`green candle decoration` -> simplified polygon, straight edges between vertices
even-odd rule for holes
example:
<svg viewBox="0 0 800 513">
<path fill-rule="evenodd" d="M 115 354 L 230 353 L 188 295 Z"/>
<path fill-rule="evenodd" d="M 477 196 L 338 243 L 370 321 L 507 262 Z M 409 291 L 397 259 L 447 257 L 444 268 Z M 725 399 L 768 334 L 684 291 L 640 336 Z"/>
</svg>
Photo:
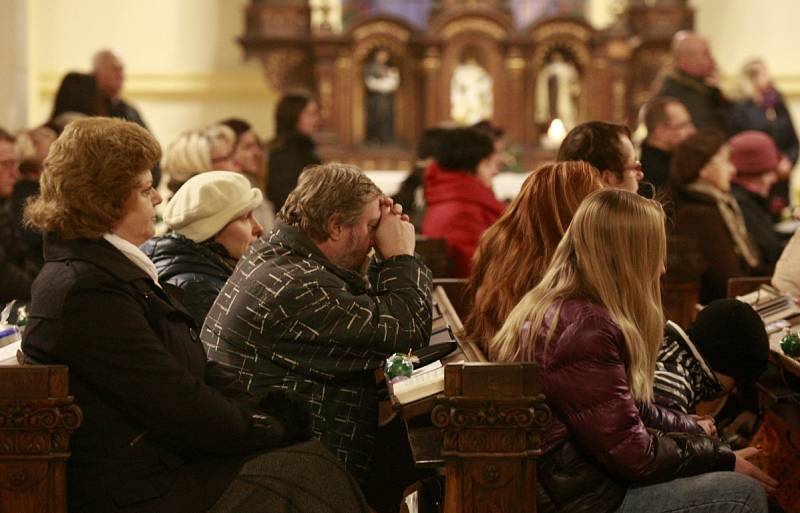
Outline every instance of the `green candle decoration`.
<svg viewBox="0 0 800 513">
<path fill-rule="evenodd" d="M 780 344 L 781 348 L 786 355 L 793 357 L 800 357 L 800 336 L 796 332 L 788 331 L 787 334 L 782 337 Z"/>
<path fill-rule="evenodd" d="M 386 377 L 390 382 L 399 377 L 402 379 L 410 377 L 414 368 L 412 358 L 409 354 L 395 353 L 386 359 L 386 362 L 384 372 Z"/>
</svg>

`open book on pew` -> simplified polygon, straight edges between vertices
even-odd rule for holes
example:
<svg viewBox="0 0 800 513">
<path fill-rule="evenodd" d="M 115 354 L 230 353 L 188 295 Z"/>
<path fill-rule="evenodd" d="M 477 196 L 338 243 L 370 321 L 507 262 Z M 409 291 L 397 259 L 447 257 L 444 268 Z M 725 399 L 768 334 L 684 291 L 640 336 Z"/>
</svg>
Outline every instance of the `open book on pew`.
<svg viewBox="0 0 800 513">
<path fill-rule="evenodd" d="M 430 364 L 413 371 L 411 377 L 405 380 L 397 382 L 392 385 L 392 392 L 396 400 L 400 404 L 407 404 L 423 398 L 437 394 L 444 390 L 444 367 L 439 359 Z"/>
<path fill-rule="evenodd" d="M 800 314 L 800 310 L 795 300 L 790 294 L 782 292 L 768 284 L 764 284 L 757 290 L 741 296 L 737 296 L 738 300 L 745 302 L 752 306 L 762 319 L 768 333 L 773 333 L 790 325 L 786 320 Z"/>
<path fill-rule="evenodd" d="M 459 340 L 454 332 L 463 330 L 462 323 L 442 287 L 436 287 L 433 294 L 432 327 L 429 346 L 413 353 L 420 358 L 420 362 L 423 366 L 414 370 L 410 378 L 392 384 L 391 391 L 394 402 L 398 405 L 405 405 L 427 398 L 431 398 L 444 391 L 444 366 L 450 363 L 455 363 L 486 360 L 479 348 L 471 343 Z"/>
</svg>

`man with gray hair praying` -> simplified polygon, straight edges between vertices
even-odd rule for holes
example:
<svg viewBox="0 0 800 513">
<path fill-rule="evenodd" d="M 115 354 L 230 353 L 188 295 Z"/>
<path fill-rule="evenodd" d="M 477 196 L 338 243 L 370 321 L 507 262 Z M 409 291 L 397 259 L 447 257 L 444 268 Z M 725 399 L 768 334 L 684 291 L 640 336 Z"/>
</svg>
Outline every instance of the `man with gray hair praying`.
<svg viewBox="0 0 800 513">
<path fill-rule="evenodd" d="M 431 329 L 431 272 L 414 253 L 416 233 L 399 205 L 394 205 L 359 168 L 341 164 L 329 164 L 306 168 L 278 215 L 276 226 L 271 233 L 253 243 L 218 296 L 205 321 L 201 336 L 210 357 L 236 374 L 247 389 L 259 397 L 272 388 L 293 390 L 307 400 L 313 421 L 312 432 L 341 460 L 363 486 L 366 478 L 378 426 L 378 404 L 375 371 L 390 354 L 421 348 L 428 343 Z"/>
</svg>

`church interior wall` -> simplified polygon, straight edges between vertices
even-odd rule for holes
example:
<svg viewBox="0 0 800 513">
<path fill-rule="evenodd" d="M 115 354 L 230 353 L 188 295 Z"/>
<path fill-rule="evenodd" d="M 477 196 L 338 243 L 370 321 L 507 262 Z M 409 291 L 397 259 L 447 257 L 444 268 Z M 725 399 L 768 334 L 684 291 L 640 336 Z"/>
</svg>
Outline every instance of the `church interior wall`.
<svg viewBox="0 0 800 513">
<path fill-rule="evenodd" d="M 126 65 L 126 80 L 123 96 L 137 106 L 150 127 L 162 144 L 167 144 L 182 130 L 236 115 L 249 120 L 262 135 L 273 133 L 272 109 L 278 97 L 264 79 L 262 69 L 256 61 L 245 62 L 236 40 L 242 30 L 243 10 L 247 0 L 78 0 L 30 0 L 27 4 L 30 34 L 28 92 L 31 98 L 27 120 L 30 125 L 40 123 L 48 117 L 54 95 L 63 74 L 71 70 L 88 71 L 92 54 L 102 47 L 112 47 L 121 53 Z"/>
<path fill-rule="evenodd" d="M 248 119 L 265 138 L 273 134 L 272 114 L 278 95 L 267 83 L 257 61 L 244 62 L 236 39 L 243 30 L 243 9 L 249 0 L 6 0 L 0 3 L 0 65 L 4 70 L 4 80 L 0 81 L 0 125 L 14 130 L 46 121 L 60 77 L 69 70 L 88 71 L 92 54 L 101 47 L 116 48 L 125 58 L 127 76 L 124 96 L 138 107 L 162 144 L 167 144 L 180 130 L 209 123 L 228 116 L 238 116 Z M 696 30 L 708 38 L 719 65 L 724 87 L 730 91 L 735 85 L 737 72 L 744 60 L 752 56 L 762 56 L 789 103 L 796 121 L 800 121 L 800 68 L 790 42 L 800 15 L 800 3 L 793 0 L 772 0 L 755 8 L 754 0 L 692 0 Z M 592 22 L 605 24 L 614 5 L 614 0 L 591 0 L 586 6 Z"/>
</svg>

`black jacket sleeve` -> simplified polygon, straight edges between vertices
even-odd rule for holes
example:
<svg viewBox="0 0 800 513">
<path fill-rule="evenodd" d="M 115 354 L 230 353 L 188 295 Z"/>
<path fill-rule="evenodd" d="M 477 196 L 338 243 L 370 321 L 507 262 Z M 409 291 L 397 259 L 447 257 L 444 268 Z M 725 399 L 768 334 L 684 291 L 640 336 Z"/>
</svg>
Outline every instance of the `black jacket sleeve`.
<svg viewBox="0 0 800 513">
<path fill-rule="evenodd" d="M 61 334 L 51 351 L 52 357 L 70 366 L 70 370 L 145 428 L 148 433 L 178 448 L 212 453 L 231 454 L 282 444 L 285 432 L 279 422 L 268 418 L 254 418 L 254 412 L 239 402 L 227 397 L 192 374 L 167 350 L 165 344 L 153 330 L 140 304 L 112 279 L 91 277 L 78 280 L 66 294 L 61 322 Z"/>
</svg>

